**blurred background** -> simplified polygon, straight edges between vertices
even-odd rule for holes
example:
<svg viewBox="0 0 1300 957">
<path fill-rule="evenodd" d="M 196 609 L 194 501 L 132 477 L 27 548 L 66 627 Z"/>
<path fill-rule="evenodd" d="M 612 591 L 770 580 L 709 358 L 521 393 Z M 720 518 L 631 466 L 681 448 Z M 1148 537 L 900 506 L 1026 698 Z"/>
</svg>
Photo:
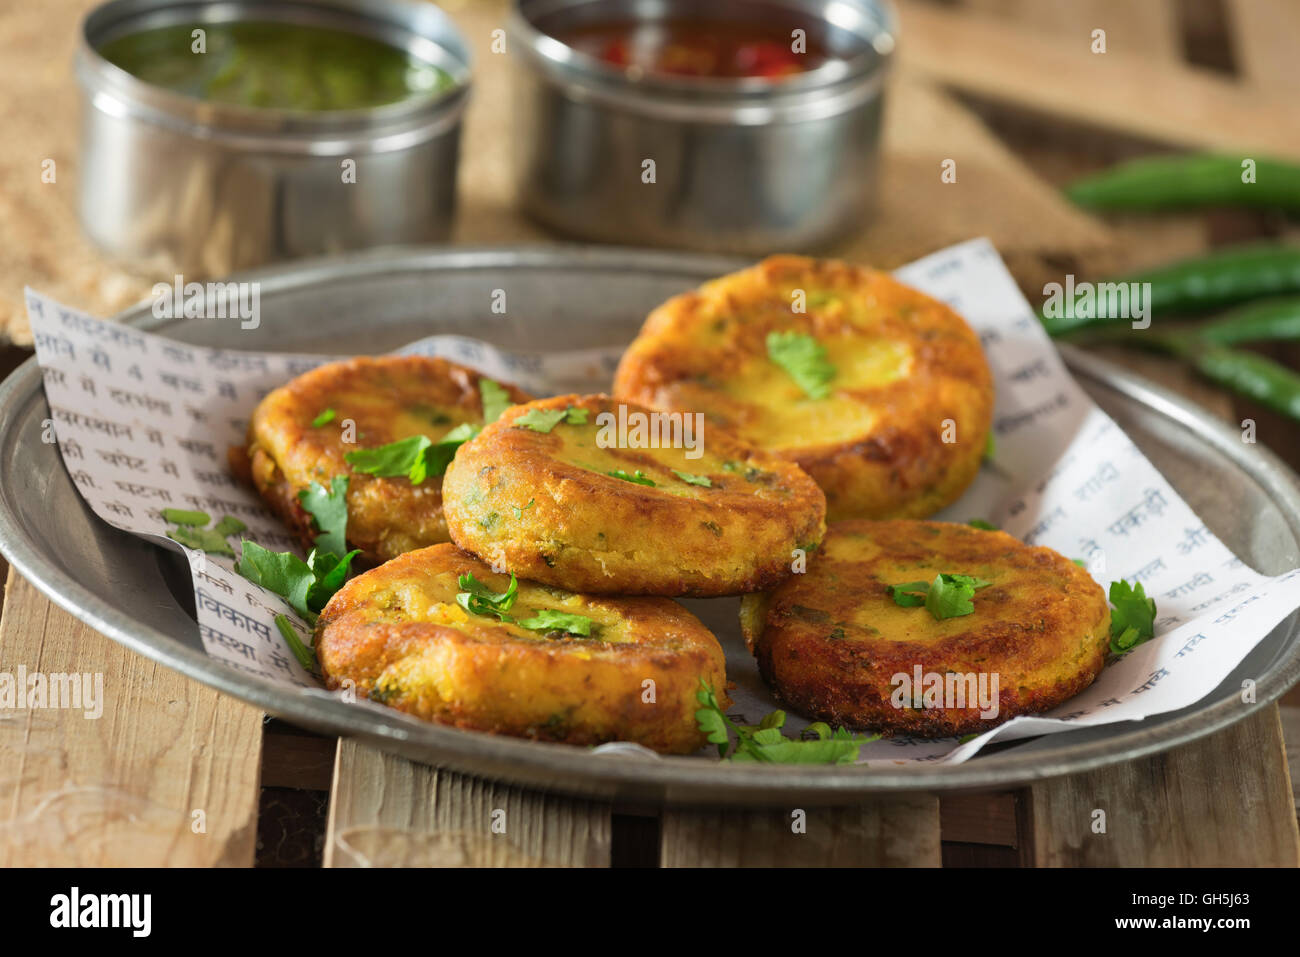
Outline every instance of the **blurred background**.
<svg viewBox="0 0 1300 957">
<path fill-rule="evenodd" d="M 1135 157 L 1213 153 L 1235 163 L 1245 156 L 1300 163 L 1300 55 L 1300 2 L 1282 0 L 898 0 L 899 39 L 887 88 L 875 210 L 822 251 L 888 269 L 953 242 L 986 235 L 997 246 L 1032 304 L 1041 302 L 1044 283 L 1109 278 L 1250 241 L 1297 242 L 1296 181 L 1275 204 L 1195 197 L 1173 209 L 1088 209 L 1066 197 L 1065 186 Z M 24 284 L 106 317 L 147 296 L 154 282 L 171 279 L 176 267 L 164 258 L 126 263 L 103 253 L 86 237 L 78 219 L 80 94 L 72 69 L 80 19 L 96 4 L 81 0 L 8 5 L 0 15 L 0 60 L 7 68 L 0 104 L 5 133 L 0 160 L 0 371 L 6 372 L 31 353 L 21 294 Z M 561 239 L 521 214 L 511 174 L 522 124 L 511 96 L 511 62 L 519 51 L 493 52 L 494 31 L 504 28 L 509 5 L 505 0 L 442 0 L 474 55 L 473 86 L 460 147 L 457 207 L 449 241 L 460 244 L 538 243 Z M 1300 469 L 1300 426 L 1281 409 L 1290 399 L 1260 401 L 1208 383 L 1181 360 L 1134 349 L 1118 335 L 1119 342 L 1090 346 L 1155 380 L 1171 386 L 1231 421 L 1256 420 L 1258 439 Z M 1291 369 L 1300 368 L 1294 321 L 1266 341 L 1239 345 Z M 644 239 L 630 230 L 619 242 L 643 246 Z"/>
</svg>

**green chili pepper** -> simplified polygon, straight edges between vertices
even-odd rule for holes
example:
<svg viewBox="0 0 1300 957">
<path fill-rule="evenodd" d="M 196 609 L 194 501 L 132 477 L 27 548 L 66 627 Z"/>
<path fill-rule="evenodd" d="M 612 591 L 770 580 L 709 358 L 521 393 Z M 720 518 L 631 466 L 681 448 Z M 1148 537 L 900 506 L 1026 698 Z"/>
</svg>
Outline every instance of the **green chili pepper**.
<svg viewBox="0 0 1300 957">
<path fill-rule="evenodd" d="M 1171 340 L 1171 345 L 1201 374 L 1210 380 L 1248 397 L 1295 420 L 1300 421 L 1300 375 L 1277 363 L 1254 353 L 1226 348 L 1212 343 L 1192 339 L 1188 340 Z"/>
<path fill-rule="evenodd" d="M 1263 297 L 1300 293 L 1300 246 L 1269 244 L 1252 244 L 1224 249 L 1205 256 L 1179 262 L 1168 266 L 1114 278 L 1107 282 L 1150 284 L 1150 309 L 1153 319 L 1203 312 Z M 1047 318 L 1039 316 L 1049 334 L 1056 336 L 1100 325 L 1131 322 L 1130 317 L 1104 316 Z"/>
<path fill-rule="evenodd" d="M 1225 313 L 1196 327 L 1196 333 L 1201 339 L 1223 346 L 1252 342 L 1300 340 L 1300 298 L 1292 297 L 1264 300 L 1247 304 Z"/>
<path fill-rule="evenodd" d="M 1243 182 L 1245 157 L 1213 155 L 1177 155 L 1140 158 L 1073 182 L 1065 191 L 1071 200 L 1083 206 L 1101 209 L 1141 209 L 1148 210 L 1226 206 L 1266 207 L 1300 212 L 1300 165 L 1255 157 L 1254 182 Z"/>
</svg>

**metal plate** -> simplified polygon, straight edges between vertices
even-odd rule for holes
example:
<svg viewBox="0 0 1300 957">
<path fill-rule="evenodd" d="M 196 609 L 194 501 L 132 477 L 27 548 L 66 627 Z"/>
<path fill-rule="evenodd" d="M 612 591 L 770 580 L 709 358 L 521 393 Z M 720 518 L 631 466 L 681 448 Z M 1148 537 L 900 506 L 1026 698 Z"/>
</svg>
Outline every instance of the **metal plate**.
<svg viewBox="0 0 1300 957">
<path fill-rule="evenodd" d="M 1193 707 L 1148 719 L 994 746 L 967 764 L 872 770 L 849 767 L 730 766 L 696 758 L 649 758 L 591 754 L 584 749 L 469 732 L 420 722 L 395 712 L 359 709 L 321 692 L 296 691 L 229 670 L 205 656 L 185 600 L 190 586 L 174 555 L 99 522 L 81 500 L 53 446 L 40 442 L 41 423 L 49 414 L 33 359 L 0 384 L 0 547 L 19 571 L 58 604 L 117 642 L 170 667 L 306 728 L 355 736 L 410 758 L 538 788 L 626 800 L 706 804 L 832 804 L 879 792 L 1001 788 L 1154 753 L 1211 733 L 1271 702 L 1300 678 L 1300 612 L 1282 622 L 1215 691 Z M 374 354 L 438 331 L 472 335 L 519 350 L 548 350 L 624 344 L 653 305 L 737 266 L 734 260 L 612 249 L 555 248 L 531 250 L 421 250 L 352 256 L 245 274 L 261 282 L 261 326 L 241 331 L 233 320 L 156 320 L 144 306 L 119 318 L 189 343 L 243 349 Z M 1081 352 L 1064 349 L 1066 360 L 1083 387 L 1128 433 L 1217 536 L 1258 572 L 1275 574 L 1300 565 L 1300 487 L 1285 466 L 1197 407 Z M 731 598 L 691 604 L 707 621 L 734 620 Z M 495 288 L 508 289 L 509 316 L 492 315 L 488 303 Z M 1240 702 L 1241 680 L 1248 677 L 1257 683 L 1256 703 Z"/>
</svg>

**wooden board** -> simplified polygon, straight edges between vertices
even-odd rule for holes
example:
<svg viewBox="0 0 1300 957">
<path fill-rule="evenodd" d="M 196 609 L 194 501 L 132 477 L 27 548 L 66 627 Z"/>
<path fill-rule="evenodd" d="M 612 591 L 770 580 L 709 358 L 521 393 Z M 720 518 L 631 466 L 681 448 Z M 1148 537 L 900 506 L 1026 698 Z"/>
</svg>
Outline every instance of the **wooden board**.
<svg viewBox="0 0 1300 957">
<path fill-rule="evenodd" d="M 912 0 L 900 0 L 901 36 L 898 55 L 904 69 L 918 72 L 947 86 L 1061 120 L 1183 148 L 1223 151 L 1235 156 L 1244 150 L 1283 158 L 1300 159 L 1300 129 L 1292 100 L 1279 89 L 1250 89 L 1211 70 L 1167 63 L 1148 56 L 1140 42 L 1112 45 L 1107 34 L 1107 53 L 1090 53 L 1091 32 L 1072 37 L 983 14 L 942 8 Z"/>
<path fill-rule="evenodd" d="M 1062 260 L 1107 261 L 1116 244 L 1112 232 L 1096 219 L 1073 206 L 1045 183 L 975 117 L 932 83 L 902 73 L 892 87 L 886 102 L 884 142 L 877 209 L 860 234 L 832 250 L 833 254 L 891 269 L 948 245 L 983 235 L 992 241 L 1021 283 L 1032 288 L 1057 275 Z M 955 165 L 956 182 L 945 182 L 941 174 L 948 159 Z"/>
<path fill-rule="evenodd" d="M 1293 0 L 1226 0 L 1231 26 L 1230 36 L 1235 48 L 1235 57 L 1238 69 L 1245 80 L 1260 87 L 1287 90 L 1294 96 L 1297 86 L 1297 45 L 1300 41 L 1300 5 Z"/>
<path fill-rule="evenodd" d="M 1040 784 L 1032 789 L 1029 814 L 1032 832 L 1029 862 L 1036 866 L 1297 866 L 1300 862 L 1300 839 L 1276 705 L 1271 705 L 1221 733 L 1165 754 Z M 1095 822 L 1104 820 L 1105 832 L 1094 832 Z"/>
<path fill-rule="evenodd" d="M 0 713 L 0 866 L 251 866 L 255 850 L 262 715 L 256 709 L 197 684 L 118 645 L 51 604 L 34 587 L 11 570 L 0 623 L 0 671 L 14 674 L 21 665 L 31 674 L 102 674 L 102 716 L 88 719 L 84 710 L 41 708 Z"/>
<path fill-rule="evenodd" d="M 612 839 L 608 806 L 528 791 L 410 762 L 349 739 L 340 739 L 326 836 L 325 867 L 387 866 L 453 867 L 608 866 Z"/>
<path fill-rule="evenodd" d="M 941 864 L 939 800 L 929 795 L 910 795 L 839 808 L 797 808 L 764 810 L 666 809 L 662 814 L 660 864 L 664 867 L 937 867 Z"/>
</svg>

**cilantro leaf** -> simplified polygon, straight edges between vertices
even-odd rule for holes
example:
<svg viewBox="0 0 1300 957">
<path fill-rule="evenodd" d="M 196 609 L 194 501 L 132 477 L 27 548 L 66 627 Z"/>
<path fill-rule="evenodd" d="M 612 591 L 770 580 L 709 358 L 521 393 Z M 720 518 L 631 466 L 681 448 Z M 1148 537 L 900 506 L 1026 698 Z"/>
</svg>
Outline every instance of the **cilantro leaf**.
<svg viewBox="0 0 1300 957">
<path fill-rule="evenodd" d="M 680 479 L 688 484 L 708 488 L 712 488 L 712 481 L 706 476 L 701 476 L 673 469 L 673 473 Z"/>
<path fill-rule="evenodd" d="M 974 612 L 973 600 L 975 588 L 964 583 L 945 581 L 945 576 L 939 574 L 931 585 L 926 597 L 925 606 L 936 620 L 941 620 L 968 615 Z"/>
<path fill-rule="evenodd" d="M 305 562 L 292 552 L 273 552 L 249 540 L 241 540 L 241 558 L 236 564 L 236 571 L 246 579 L 284 598 L 308 624 L 314 624 L 320 612 L 346 580 L 353 559 L 360 551 L 355 549 L 340 558 L 335 554 L 318 549 L 312 551 Z"/>
<path fill-rule="evenodd" d="M 606 473 L 611 476 L 629 482 L 640 485 L 652 487 L 658 485 L 641 470 L 637 469 L 634 474 L 630 474 L 621 469 L 616 469 Z"/>
<path fill-rule="evenodd" d="M 561 632 L 586 637 L 591 635 L 592 620 L 584 616 L 547 609 L 538 609 L 535 618 L 517 620 L 516 624 L 530 630 L 548 632 Z"/>
<path fill-rule="evenodd" d="M 227 515 L 218 521 L 213 530 L 224 537 L 245 531 L 247 529 L 247 525 L 236 517 Z"/>
<path fill-rule="evenodd" d="M 190 510 L 170 508 L 165 508 L 160 511 L 164 520 L 176 525 L 191 526 L 205 526 L 212 520 L 207 513 L 200 510 Z"/>
<path fill-rule="evenodd" d="M 438 442 L 432 443 L 424 450 L 422 467 L 413 467 L 408 477 L 413 484 L 420 484 L 429 476 L 442 476 L 461 445 L 473 438 L 481 431 L 481 427 L 468 423 L 463 423 L 445 434 Z"/>
<path fill-rule="evenodd" d="M 993 461 L 996 454 L 996 442 L 994 433 L 991 429 L 987 437 L 982 458 L 987 461 Z"/>
<path fill-rule="evenodd" d="M 241 556 L 236 566 L 238 573 L 250 581 L 286 599 L 293 608 L 307 621 L 314 624 L 317 615 L 308 606 L 308 594 L 316 579 L 311 567 L 299 557 L 290 552 L 273 552 L 249 540 L 241 540 Z"/>
<path fill-rule="evenodd" d="M 695 713 L 698 726 L 708 741 L 718 746 L 720 759 L 741 762 L 757 762 L 791 764 L 847 764 L 856 761 L 862 744 L 879 739 L 879 735 L 856 737 L 843 727 L 833 730 L 821 721 L 808 727 L 817 737 L 811 740 L 786 738 L 782 732 L 786 717 L 784 711 L 775 711 L 764 717 L 758 726 L 736 725 L 723 711 L 711 686 L 701 678 L 696 695 L 697 701 L 702 707 Z M 736 738 L 734 749 L 729 746 L 732 733 Z"/>
<path fill-rule="evenodd" d="M 355 450 L 346 454 L 345 459 L 357 472 L 384 477 L 408 476 L 422 457 L 423 453 L 432 443 L 425 435 L 415 435 L 377 447 Z"/>
<path fill-rule="evenodd" d="M 214 554 L 233 556 L 234 552 L 223 534 L 214 529 L 207 529 L 189 525 L 179 525 L 166 531 L 167 537 L 188 548 Z"/>
<path fill-rule="evenodd" d="M 1110 629 L 1112 654 L 1121 654 L 1154 637 L 1154 623 L 1156 615 L 1156 603 L 1145 595 L 1144 587 L 1139 581 L 1131 586 L 1124 579 L 1110 583 L 1108 598 L 1113 607 Z"/>
<path fill-rule="evenodd" d="M 926 581 L 917 581 L 907 583 L 887 586 L 887 592 L 900 607 L 919 607 L 924 605 L 926 596 L 930 587 L 930 583 Z"/>
<path fill-rule="evenodd" d="M 986 520 L 976 518 L 968 521 L 967 525 L 977 529 L 995 531 L 1000 531 L 999 527 Z"/>
<path fill-rule="evenodd" d="M 311 422 L 311 427 L 318 428 L 334 420 L 336 413 L 333 408 L 326 408 L 317 415 Z"/>
<path fill-rule="evenodd" d="M 488 378 L 480 378 L 478 385 L 483 409 L 483 418 L 484 424 L 489 424 L 497 420 L 503 412 L 513 404 L 507 391 L 498 383 Z"/>
<path fill-rule="evenodd" d="M 437 443 L 422 435 L 412 436 L 378 447 L 353 451 L 346 454 L 345 458 L 355 471 L 380 477 L 405 477 L 413 484 L 419 485 L 430 476 L 442 476 L 461 445 L 479 433 L 481 427 L 468 423 L 464 423 L 447 432 Z"/>
<path fill-rule="evenodd" d="M 347 513 L 346 494 L 349 482 L 348 477 L 340 475 L 333 478 L 328 491 L 314 480 L 308 489 L 298 492 L 298 498 L 304 508 L 313 518 L 319 533 L 314 540 L 317 548 L 325 552 L 340 554 L 346 551 L 346 535 Z"/>
<path fill-rule="evenodd" d="M 200 510 L 189 510 L 168 508 L 160 511 L 163 518 L 176 526 L 166 530 L 166 536 L 187 548 L 233 557 L 235 553 L 227 540 L 228 536 L 247 529 L 244 522 L 228 514 L 210 529 L 203 527 L 212 520 L 207 513 Z"/>
<path fill-rule="evenodd" d="M 333 553 L 313 549 L 306 562 L 313 574 L 315 581 L 309 586 L 306 598 L 306 604 L 313 613 L 319 613 L 333 596 L 342 586 L 348 575 L 353 558 L 360 553 L 359 548 L 349 552 L 341 558 Z"/>
<path fill-rule="evenodd" d="M 464 590 L 456 594 L 456 602 L 469 613 L 484 617 L 494 617 L 503 622 L 514 624 L 529 630 L 551 633 L 557 632 L 586 637 L 590 636 L 593 623 L 591 619 L 584 616 L 548 609 L 538 609 L 534 617 L 518 620 L 508 613 L 517 599 L 518 585 L 516 576 L 512 573 L 510 583 L 504 592 L 496 593 L 470 573 L 459 575 L 458 586 Z"/>
<path fill-rule="evenodd" d="M 517 520 L 522 520 L 523 516 L 523 512 L 531 508 L 535 503 L 535 498 L 530 498 L 529 502 L 523 506 L 511 506 Z"/>
<path fill-rule="evenodd" d="M 588 410 L 570 406 L 563 410 L 555 409 L 531 409 L 513 420 L 512 425 L 547 434 L 562 421 L 572 425 L 582 425 L 588 422 Z"/>
<path fill-rule="evenodd" d="M 456 602 L 469 613 L 486 617 L 497 617 L 500 621 L 511 622 L 515 620 L 507 613 L 516 601 L 518 588 L 516 576 L 512 573 L 510 583 L 505 592 L 495 593 L 471 573 L 458 576 L 458 585 L 463 590 L 456 595 Z"/>
<path fill-rule="evenodd" d="M 836 374 L 835 367 L 828 361 L 825 347 L 810 335 L 794 331 L 768 332 L 766 343 L 768 356 L 777 365 L 783 369 L 810 398 L 817 399 L 825 398 L 831 393 L 829 384 Z"/>
<path fill-rule="evenodd" d="M 919 607 L 924 605 L 936 620 L 963 616 L 973 613 L 974 608 L 972 600 L 977 590 L 988 586 L 992 583 L 976 577 L 958 574 L 941 573 L 931 582 L 919 581 L 887 586 L 888 595 L 901 607 Z"/>
<path fill-rule="evenodd" d="M 316 671 L 316 660 L 314 651 L 303 643 L 287 616 L 279 613 L 274 620 L 277 628 L 297 660 L 306 671 L 311 672 Z"/>
</svg>

